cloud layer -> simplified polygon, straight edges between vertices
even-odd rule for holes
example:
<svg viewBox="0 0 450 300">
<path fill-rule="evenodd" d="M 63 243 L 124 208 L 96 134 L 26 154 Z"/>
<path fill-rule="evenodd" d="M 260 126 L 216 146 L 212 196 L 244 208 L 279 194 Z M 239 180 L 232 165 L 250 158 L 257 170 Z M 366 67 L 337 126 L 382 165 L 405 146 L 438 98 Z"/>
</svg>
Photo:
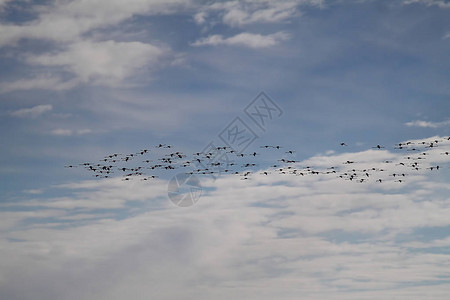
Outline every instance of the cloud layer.
<svg viewBox="0 0 450 300">
<path fill-rule="evenodd" d="M 419 232 L 428 228 L 448 228 L 450 208 L 447 183 L 441 182 L 424 168 L 415 174 L 411 174 L 403 185 L 394 182 L 382 184 L 360 184 L 325 175 L 296 176 L 271 174 L 257 174 L 249 181 L 243 181 L 237 176 L 223 176 L 215 180 L 203 178 L 204 195 L 194 207 L 179 209 L 167 201 L 166 180 L 124 182 L 118 179 L 70 183 L 53 188 L 71 191 L 72 196 L 23 201 L 15 205 L 19 210 L 2 213 L 3 225 L 2 253 L 1 270 L 9 275 L 2 282 L 1 297 L 28 297 L 33 294 L 35 299 L 55 299 L 63 296 L 67 299 L 121 299 L 125 297 L 144 298 L 150 294 L 157 299 L 195 298 L 200 299 L 242 297 L 249 299 L 297 299 L 300 292 L 305 299 L 377 299 L 384 297 L 403 299 L 441 299 L 448 291 L 448 255 L 434 250 L 450 247 L 450 239 L 444 235 L 428 237 Z M 361 164 L 386 168 L 385 159 L 401 160 L 403 154 L 380 150 L 314 156 L 298 164 L 319 167 L 343 162 L 351 156 Z M 442 144 L 439 149 L 429 149 L 429 165 L 445 163 L 441 152 L 449 148 Z M 38 211 L 28 212 L 26 207 L 38 207 Z M 128 217 L 121 217 L 126 210 Z M 72 284 L 66 284 L 69 277 Z"/>
</svg>

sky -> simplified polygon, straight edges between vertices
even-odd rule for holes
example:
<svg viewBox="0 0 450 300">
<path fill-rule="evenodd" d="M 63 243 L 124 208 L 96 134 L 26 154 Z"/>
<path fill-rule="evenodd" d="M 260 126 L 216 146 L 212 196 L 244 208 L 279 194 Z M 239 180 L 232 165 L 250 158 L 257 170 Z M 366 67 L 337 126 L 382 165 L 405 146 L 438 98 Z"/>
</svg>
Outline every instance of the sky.
<svg viewBox="0 0 450 300">
<path fill-rule="evenodd" d="M 0 299 L 12 299 L 316 299 L 446 299 L 450 291 L 450 156 L 445 153 L 450 151 L 450 2 L 442 0 L 253 0 L 231 1 L 161 0 L 56 0 L 52 1 L 0 0 L 0 265 Z M 226 145 L 226 136 L 236 123 L 243 125 L 252 138 L 242 153 L 259 153 L 251 158 L 253 175 L 246 180 L 239 174 L 197 175 L 202 191 L 194 206 L 178 207 L 168 198 L 169 181 L 183 170 L 155 171 L 156 178 L 141 180 L 136 176 L 127 182 L 118 172 L 109 178 L 97 178 L 80 164 L 98 161 L 113 153 L 128 154 L 147 149 L 156 156 L 166 155 L 172 149 L 156 148 L 161 143 L 188 155 L 202 151 L 210 145 Z M 299 169 L 309 166 L 324 172 L 334 165 L 345 171 L 347 161 L 353 161 L 356 169 L 386 169 L 361 183 L 331 174 L 299 176 L 280 174 L 269 166 L 281 158 L 294 160 Z M 266 112 L 263 125 L 253 109 L 263 95 L 274 110 Z M 402 165 L 408 155 L 414 160 L 424 152 L 419 171 Z M 263 149 L 262 145 L 280 145 L 282 149 Z M 394 149 L 397 144 L 411 142 L 405 149 Z M 401 182 L 392 173 L 406 173 Z"/>
</svg>

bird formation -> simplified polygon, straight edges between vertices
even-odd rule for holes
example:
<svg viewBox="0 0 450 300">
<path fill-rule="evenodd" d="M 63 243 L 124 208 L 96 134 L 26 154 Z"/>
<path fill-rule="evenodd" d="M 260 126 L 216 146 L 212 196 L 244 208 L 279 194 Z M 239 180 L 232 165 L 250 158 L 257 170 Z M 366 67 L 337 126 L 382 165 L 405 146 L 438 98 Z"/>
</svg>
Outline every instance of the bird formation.
<svg viewBox="0 0 450 300">
<path fill-rule="evenodd" d="M 394 151 L 404 151 L 400 159 L 379 161 L 375 163 L 369 163 L 355 159 L 347 159 L 335 165 L 329 166 L 301 166 L 299 161 L 294 159 L 295 150 L 285 150 L 281 145 L 266 145 L 260 146 L 260 152 L 244 153 L 239 153 L 227 146 L 212 147 L 209 151 L 187 154 L 180 151 L 176 151 L 172 145 L 159 144 L 150 148 L 127 154 L 114 153 L 106 156 L 98 161 L 64 166 L 68 168 L 82 167 L 97 178 L 108 178 L 120 176 L 123 181 L 138 180 L 145 181 L 155 179 L 165 172 L 176 170 L 189 174 L 216 176 L 226 174 L 231 174 L 240 176 L 242 180 L 250 180 L 254 173 L 266 176 L 270 174 L 304 176 L 328 175 L 358 183 L 373 182 L 381 183 L 390 181 L 400 183 L 406 182 L 409 174 L 422 170 L 431 171 L 438 171 L 447 166 L 449 159 L 450 137 L 430 140 L 401 142 L 390 148 Z M 255 161 L 250 161 L 260 155 L 266 154 L 270 151 L 279 156 L 278 160 L 269 166 L 261 166 Z M 446 158 L 442 165 L 431 165 L 426 159 L 441 148 L 445 148 L 438 153 Z M 387 147 L 380 145 L 372 146 L 373 151 L 385 151 Z M 341 141 L 340 146 L 347 147 L 347 143 Z"/>
</svg>

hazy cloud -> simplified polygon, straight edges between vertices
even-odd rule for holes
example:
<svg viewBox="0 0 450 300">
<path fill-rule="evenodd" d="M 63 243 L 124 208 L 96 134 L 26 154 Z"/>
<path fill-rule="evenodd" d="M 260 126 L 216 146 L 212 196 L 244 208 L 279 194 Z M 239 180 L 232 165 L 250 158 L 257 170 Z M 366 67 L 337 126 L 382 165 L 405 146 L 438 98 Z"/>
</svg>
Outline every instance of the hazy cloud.
<svg viewBox="0 0 450 300">
<path fill-rule="evenodd" d="M 0 84 L 1 89 L 0 92 L 4 93 L 19 90 L 46 89 L 51 90 L 64 90 L 72 88 L 78 83 L 74 80 L 70 80 L 64 81 L 60 78 L 54 75 L 51 76 L 39 76 L 34 78 L 28 79 L 19 79 L 12 81 L 5 81 Z"/>
<path fill-rule="evenodd" d="M 79 135 L 83 135 L 88 134 L 92 132 L 90 129 L 81 129 L 77 130 L 65 129 L 55 129 L 51 131 L 52 136 L 53 135 L 60 136 L 66 136 Z"/>
<path fill-rule="evenodd" d="M 17 110 L 10 113 L 12 116 L 19 117 L 28 117 L 35 118 L 53 109 L 52 105 L 38 105 L 31 108 L 26 108 Z"/>
<path fill-rule="evenodd" d="M 441 8 L 450 8 L 450 2 L 441 0 L 407 0 L 403 2 L 406 4 L 411 4 L 416 3 L 423 4 L 429 6 L 437 6 Z"/>
</svg>

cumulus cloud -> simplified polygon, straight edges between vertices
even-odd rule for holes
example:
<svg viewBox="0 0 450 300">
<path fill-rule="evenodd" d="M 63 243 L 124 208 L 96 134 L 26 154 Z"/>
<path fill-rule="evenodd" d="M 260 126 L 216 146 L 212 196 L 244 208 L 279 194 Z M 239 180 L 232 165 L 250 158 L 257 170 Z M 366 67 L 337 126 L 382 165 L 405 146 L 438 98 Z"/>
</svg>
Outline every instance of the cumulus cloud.
<svg viewBox="0 0 450 300">
<path fill-rule="evenodd" d="M 439 122 L 425 121 L 419 120 L 415 120 L 417 121 L 413 121 L 405 123 L 406 126 L 411 127 L 433 128 L 445 127 L 446 126 L 450 125 L 450 120 Z"/>
<path fill-rule="evenodd" d="M 35 118 L 53 109 L 52 105 L 38 105 L 31 108 L 27 108 L 16 110 L 10 113 L 10 115 L 17 117 L 28 117 Z"/>
<path fill-rule="evenodd" d="M 228 38 L 224 38 L 223 36 L 219 35 L 214 35 L 201 39 L 197 41 L 192 44 L 194 46 L 203 46 L 207 45 L 216 46 L 220 45 L 237 46 L 242 46 L 256 49 L 257 48 L 265 48 L 273 46 L 285 40 L 289 39 L 289 34 L 282 32 L 278 32 L 273 34 L 265 35 L 256 34 L 244 32 Z"/>
</svg>

